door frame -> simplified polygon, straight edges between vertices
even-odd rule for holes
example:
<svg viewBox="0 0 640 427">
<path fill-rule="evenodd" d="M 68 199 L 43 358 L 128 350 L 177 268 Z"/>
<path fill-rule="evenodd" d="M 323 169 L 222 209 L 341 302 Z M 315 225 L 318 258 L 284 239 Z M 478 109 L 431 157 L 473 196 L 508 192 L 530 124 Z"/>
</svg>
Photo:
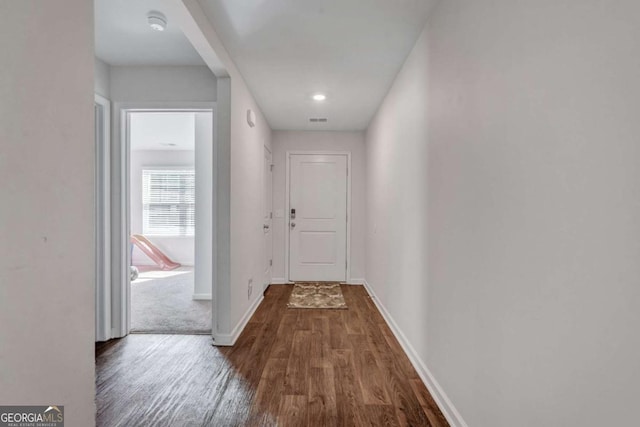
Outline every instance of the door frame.
<svg viewBox="0 0 640 427">
<path fill-rule="evenodd" d="M 273 248 L 274 238 L 273 215 L 273 173 L 273 153 L 271 148 L 266 145 L 263 145 L 263 166 L 265 162 L 264 155 L 269 151 L 270 161 L 270 169 L 269 174 L 271 181 L 271 219 L 270 223 L 271 243 L 270 265 L 269 270 L 269 278 L 268 282 L 263 285 L 263 293 L 268 288 L 271 283 L 273 279 L 273 256 L 274 252 Z M 265 194 L 263 194 L 263 204 L 266 199 Z M 265 174 L 263 170 L 263 178 L 264 180 Z M 264 192 L 264 185 L 263 190 Z M 264 205 L 263 210 L 264 212 Z"/>
<path fill-rule="evenodd" d="M 111 338 L 111 251 L 111 192 L 110 188 L 111 172 L 110 168 L 111 134 L 111 102 L 106 98 L 96 93 L 94 97 L 94 105 L 98 107 L 100 113 L 95 122 L 96 144 L 95 167 L 95 255 L 96 259 L 95 280 L 95 307 L 96 311 L 95 322 L 95 341 L 105 341 Z"/>
<path fill-rule="evenodd" d="M 351 151 L 303 150 L 288 150 L 286 153 L 286 172 L 284 225 L 285 233 L 285 280 L 291 283 L 289 266 L 290 254 L 290 195 L 290 170 L 291 156 L 298 155 L 329 155 L 346 156 L 347 164 L 347 198 L 346 213 L 347 217 L 346 224 L 346 262 L 345 283 L 349 283 L 351 279 L 351 183 L 352 170 L 351 165 Z"/>
<path fill-rule="evenodd" d="M 111 309 L 112 338 L 124 337 L 130 333 L 130 277 L 131 253 L 129 249 L 130 229 L 130 125 L 128 116 L 130 112 L 212 112 L 213 125 L 212 139 L 213 147 L 212 167 L 214 172 L 212 187 L 213 194 L 212 201 L 215 214 L 217 203 L 217 106 L 216 102 L 115 102 L 112 132 L 116 136 L 112 141 L 112 176 L 116 182 L 112 182 L 112 254 Z M 216 330 L 217 320 L 216 299 L 217 281 L 214 273 L 212 280 L 212 335 Z M 212 271 L 217 271 L 217 253 L 216 249 L 217 233 L 216 222 L 213 220 L 211 237 L 213 244 L 211 258 L 213 265 Z"/>
</svg>

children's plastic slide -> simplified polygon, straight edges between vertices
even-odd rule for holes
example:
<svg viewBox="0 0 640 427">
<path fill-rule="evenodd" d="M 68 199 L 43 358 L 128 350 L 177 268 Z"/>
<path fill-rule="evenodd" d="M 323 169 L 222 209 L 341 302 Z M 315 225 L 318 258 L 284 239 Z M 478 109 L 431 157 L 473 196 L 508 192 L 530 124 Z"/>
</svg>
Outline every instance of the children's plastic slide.
<svg viewBox="0 0 640 427">
<path fill-rule="evenodd" d="M 157 247 L 151 243 L 148 239 L 143 236 L 138 234 L 132 235 L 130 240 L 132 244 L 136 245 L 141 250 L 163 270 L 174 270 L 182 265 L 173 261 Z"/>
</svg>

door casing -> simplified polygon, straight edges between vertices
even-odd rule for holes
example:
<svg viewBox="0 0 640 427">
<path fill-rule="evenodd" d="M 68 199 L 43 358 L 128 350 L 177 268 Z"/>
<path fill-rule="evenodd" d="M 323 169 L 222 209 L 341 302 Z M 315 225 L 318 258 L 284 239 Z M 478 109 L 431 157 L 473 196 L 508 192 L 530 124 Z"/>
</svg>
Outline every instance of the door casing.
<svg viewBox="0 0 640 427">
<path fill-rule="evenodd" d="M 111 328 L 111 200 L 110 181 L 111 177 L 110 160 L 111 141 L 110 137 L 111 115 L 111 104 L 109 100 L 99 94 L 95 94 L 96 128 L 96 148 L 95 165 L 96 169 L 95 186 L 95 212 L 96 216 L 95 237 L 96 275 L 95 282 L 96 286 L 95 299 L 96 312 L 95 327 L 95 341 L 105 341 L 112 337 Z"/>
<path fill-rule="evenodd" d="M 273 181 L 272 164 L 273 160 L 271 151 L 265 144 L 264 148 L 263 169 L 263 179 L 265 180 L 263 188 L 263 226 L 269 226 L 266 230 L 263 228 L 264 238 L 264 247 L 265 253 L 262 260 L 265 264 L 263 290 L 265 290 L 271 283 L 273 267 L 272 265 L 273 255 Z M 265 185 L 268 183 L 268 187 Z"/>
<path fill-rule="evenodd" d="M 129 172 L 130 142 L 128 112 L 155 112 L 159 111 L 192 112 L 211 112 L 213 120 L 213 163 L 214 173 L 212 186 L 214 211 L 217 204 L 217 188 L 216 175 L 217 147 L 216 134 L 217 118 L 216 102 L 117 102 L 113 104 L 114 112 L 112 123 L 112 135 L 111 168 L 112 177 L 111 198 L 112 227 L 111 232 L 111 260 L 112 264 L 111 275 L 111 338 L 125 337 L 130 331 L 130 284 L 129 265 L 131 265 L 131 253 L 129 249 L 130 224 L 129 189 L 130 181 Z M 217 285 L 215 275 L 212 279 L 212 334 L 216 335 L 217 327 L 216 293 Z M 211 238 L 213 242 L 212 255 L 213 271 L 216 271 L 216 243 L 217 229 L 213 220 Z"/>
</svg>

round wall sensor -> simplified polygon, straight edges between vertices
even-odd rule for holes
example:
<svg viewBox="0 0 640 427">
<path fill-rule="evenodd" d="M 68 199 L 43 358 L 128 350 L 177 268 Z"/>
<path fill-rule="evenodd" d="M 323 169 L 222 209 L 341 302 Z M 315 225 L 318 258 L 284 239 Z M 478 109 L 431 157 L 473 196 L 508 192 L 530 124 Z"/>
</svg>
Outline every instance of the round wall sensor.
<svg viewBox="0 0 640 427">
<path fill-rule="evenodd" d="M 147 16 L 149 25 L 153 30 L 160 31 L 164 31 L 166 27 L 167 23 L 166 17 L 161 12 L 152 11 Z"/>
</svg>

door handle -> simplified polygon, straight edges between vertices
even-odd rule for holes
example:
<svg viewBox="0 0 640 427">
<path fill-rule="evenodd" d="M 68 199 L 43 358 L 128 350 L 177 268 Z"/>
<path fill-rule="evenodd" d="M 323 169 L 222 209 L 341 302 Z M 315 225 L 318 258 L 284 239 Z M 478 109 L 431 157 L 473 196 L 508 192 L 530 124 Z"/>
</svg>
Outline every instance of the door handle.
<svg viewBox="0 0 640 427">
<path fill-rule="evenodd" d="M 264 224 L 263 226 L 263 230 L 268 230 L 270 228 L 268 224 Z"/>
<path fill-rule="evenodd" d="M 293 222 L 292 221 L 290 225 L 292 229 L 295 228 L 296 224 Z"/>
</svg>

